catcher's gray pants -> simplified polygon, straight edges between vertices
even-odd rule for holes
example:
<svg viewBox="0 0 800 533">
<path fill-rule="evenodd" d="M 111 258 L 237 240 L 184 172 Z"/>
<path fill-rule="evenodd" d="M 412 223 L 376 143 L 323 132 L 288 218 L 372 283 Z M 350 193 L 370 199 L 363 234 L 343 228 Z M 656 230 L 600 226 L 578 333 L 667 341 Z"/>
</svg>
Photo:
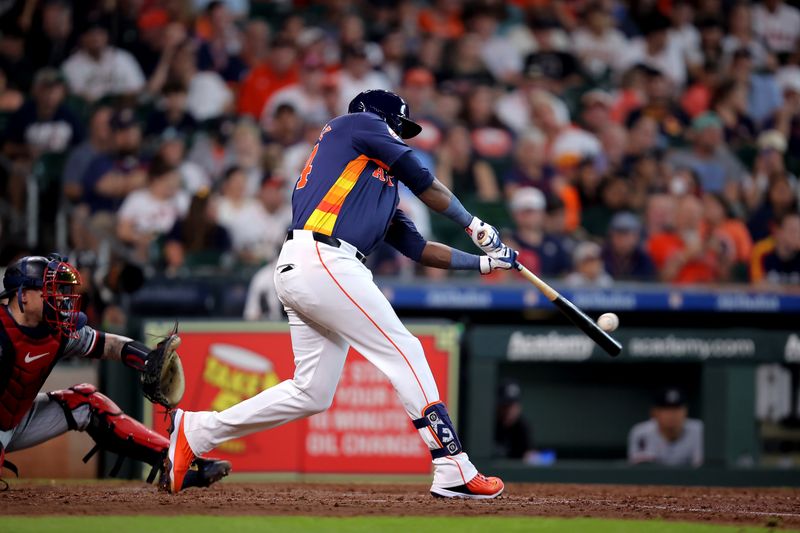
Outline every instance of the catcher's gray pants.
<svg viewBox="0 0 800 533">
<path fill-rule="evenodd" d="M 39 393 L 34 401 L 33 405 L 18 426 L 7 431 L 0 431 L 0 443 L 7 453 L 32 447 L 65 433 L 69 428 L 63 407 L 58 403 L 51 400 L 46 393 Z M 77 424 L 77 429 L 82 431 L 88 426 L 90 419 L 90 405 L 82 405 L 71 412 Z"/>
</svg>

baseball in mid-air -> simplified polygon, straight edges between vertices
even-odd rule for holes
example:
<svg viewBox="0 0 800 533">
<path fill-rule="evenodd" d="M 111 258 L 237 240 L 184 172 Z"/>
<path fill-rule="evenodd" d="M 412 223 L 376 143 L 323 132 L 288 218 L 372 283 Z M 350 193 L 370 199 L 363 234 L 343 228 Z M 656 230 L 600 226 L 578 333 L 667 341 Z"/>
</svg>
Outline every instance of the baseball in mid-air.
<svg viewBox="0 0 800 533">
<path fill-rule="evenodd" d="M 598 318 L 597 323 L 600 328 L 607 332 L 613 332 L 618 328 L 619 324 L 619 319 L 617 315 L 613 313 L 605 313 Z"/>
</svg>

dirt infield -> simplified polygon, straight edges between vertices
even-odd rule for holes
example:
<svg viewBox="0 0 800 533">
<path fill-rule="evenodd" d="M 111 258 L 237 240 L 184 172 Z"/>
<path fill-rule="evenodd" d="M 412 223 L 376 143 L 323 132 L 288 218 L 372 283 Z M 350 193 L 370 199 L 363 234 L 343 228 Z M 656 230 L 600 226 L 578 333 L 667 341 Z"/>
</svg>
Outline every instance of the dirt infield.
<svg viewBox="0 0 800 533">
<path fill-rule="evenodd" d="M 392 516 L 433 515 L 544 516 L 674 520 L 800 528 L 800 489 L 761 489 L 545 484 L 510 484 L 503 498 L 493 501 L 464 501 L 435 499 L 429 496 L 426 486 L 419 485 L 300 483 L 224 483 L 209 489 L 194 489 L 175 495 L 160 493 L 153 487 L 141 483 L 35 484 L 19 481 L 13 483 L 10 490 L 0 493 L 0 515 L 130 515 L 135 514 L 288 515 L 336 516 L 381 515 Z"/>
</svg>

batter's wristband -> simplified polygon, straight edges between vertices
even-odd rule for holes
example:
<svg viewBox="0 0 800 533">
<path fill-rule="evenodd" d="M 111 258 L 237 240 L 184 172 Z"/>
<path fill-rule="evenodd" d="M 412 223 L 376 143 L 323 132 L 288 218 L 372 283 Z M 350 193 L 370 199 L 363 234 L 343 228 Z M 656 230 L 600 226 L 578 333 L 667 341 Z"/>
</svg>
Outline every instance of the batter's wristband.
<svg viewBox="0 0 800 533">
<path fill-rule="evenodd" d="M 473 217 L 464 207 L 456 196 L 452 194 L 448 207 L 441 213 L 446 216 L 464 228 L 466 228 L 471 224 Z"/>
</svg>

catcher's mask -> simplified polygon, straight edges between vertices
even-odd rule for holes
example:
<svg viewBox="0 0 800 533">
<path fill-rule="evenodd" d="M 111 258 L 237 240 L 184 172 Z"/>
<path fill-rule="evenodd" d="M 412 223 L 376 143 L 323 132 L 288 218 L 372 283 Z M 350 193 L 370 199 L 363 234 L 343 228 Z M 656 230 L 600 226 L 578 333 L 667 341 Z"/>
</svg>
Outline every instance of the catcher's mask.
<svg viewBox="0 0 800 533">
<path fill-rule="evenodd" d="M 21 311 L 25 311 L 22 296 L 23 291 L 29 289 L 41 289 L 43 302 L 43 320 L 52 331 L 59 331 L 71 338 L 77 337 L 77 328 L 80 311 L 80 295 L 76 292 L 82 281 L 77 270 L 57 254 L 51 254 L 47 257 L 37 256 L 24 257 L 7 268 L 3 280 L 4 290 L 0 298 L 10 297 L 15 294 Z"/>
</svg>

